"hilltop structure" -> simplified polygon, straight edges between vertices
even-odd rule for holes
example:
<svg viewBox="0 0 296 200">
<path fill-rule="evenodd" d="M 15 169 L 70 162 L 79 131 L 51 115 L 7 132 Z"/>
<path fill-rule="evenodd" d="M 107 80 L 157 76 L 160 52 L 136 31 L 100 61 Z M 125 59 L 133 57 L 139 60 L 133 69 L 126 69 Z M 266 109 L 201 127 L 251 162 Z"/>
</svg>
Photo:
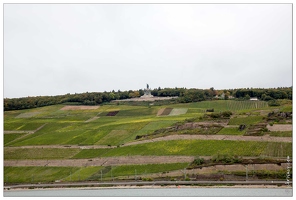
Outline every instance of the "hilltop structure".
<svg viewBox="0 0 296 200">
<path fill-rule="evenodd" d="M 144 95 L 139 97 L 139 98 L 124 99 L 120 100 L 113 100 L 113 102 L 128 101 L 151 101 L 168 100 L 178 98 L 178 96 L 170 97 L 157 97 L 159 96 L 154 97 L 151 93 L 151 89 L 149 88 L 149 84 L 147 84 L 145 89 L 144 90 Z"/>
<path fill-rule="evenodd" d="M 146 88 L 144 90 L 144 95 L 139 98 L 152 98 L 155 96 L 151 95 L 151 89 L 149 88 L 149 84 L 147 84 Z"/>
</svg>

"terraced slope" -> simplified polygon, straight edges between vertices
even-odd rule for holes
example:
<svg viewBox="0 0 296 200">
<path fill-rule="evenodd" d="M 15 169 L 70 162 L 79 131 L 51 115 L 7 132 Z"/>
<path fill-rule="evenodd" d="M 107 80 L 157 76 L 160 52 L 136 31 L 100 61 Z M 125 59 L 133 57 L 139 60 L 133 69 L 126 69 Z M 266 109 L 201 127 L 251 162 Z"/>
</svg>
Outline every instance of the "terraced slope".
<svg viewBox="0 0 296 200">
<path fill-rule="evenodd" d="M 105 170 L 108 175 L 112 166 L 149 164 L 172 163 L 183 162 L 182 167 L 178 165 L 181 169 L 188 165 L 197 155 L 210 158 L 217 154 L 226 154 L 235 156 L 254 157 L 266 156 L 278 158 L 292 155 L 292 130 L 283 130 L 275 122 L 265 121 L 268 113 L 275 111 L 290 110 L 291 106 L 268 107 L 266 102 L 220 100 L 215 101 L 157 106 L 146 105 L 136 106 L 132 104 L 121 105 L 117 103 L 91 107 L 58 105 L 25 110 L 4 112 L 4 173 L 13 181 L 17 168 L 10 167 L 43 166 L 68 167 L 76 173 L 86 173 L 88 177 L 99 177 L 100 170 Z M 214 109 L 214 116 L 229 109 L 233 114 L 230 119 L 220 119 L 204 117 L 208 109 Z M 21 170 L 38 172 L 37 168 L 18 168 Z M 246 129 L 242 131 L 237 129 L 242 124 L 246 124 Z M 272 122 L 277 131 L 269 132 Z M 58 169 L 60 173 L 68 173 L 68 170 Z M 214 125 L 219 123 L 219 129 L 213 129 Z M 291 124 L 288 119 L 282 123 Z M 50 173 L 58 172 L 52 169 Z M 84 170 L 83 166 L 89 168 Z M 70 180 L 66 176 L 65 180 Z M 281 131 L 285 133 L 277 133 Z"/>
</svg>

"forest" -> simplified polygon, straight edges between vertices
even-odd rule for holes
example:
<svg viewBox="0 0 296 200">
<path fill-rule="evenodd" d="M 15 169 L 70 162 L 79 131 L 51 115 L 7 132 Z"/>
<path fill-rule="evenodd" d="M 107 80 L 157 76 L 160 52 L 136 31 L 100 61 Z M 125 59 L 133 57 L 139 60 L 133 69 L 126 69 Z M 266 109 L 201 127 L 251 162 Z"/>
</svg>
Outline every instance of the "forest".
<svg viewBox="0 0 296 200">
<path fill-rule="evenodd" d="M 215 90 L 213 87 L 208 89 L 199 89 L 173 88 L 162 88 L 158 87 L 150 91 L 153 96 L 160 97 L 176 96 L 180 97 L 176 101 L 179 103 L 185 103 L 202 101 L 206 100 L 223 99 L 247 100 L 253 97 L 257 97 L 260 100 L 271 102 L 271 105 L 277 105 L 276 100 L 281 99 L 288 99 L 292 100 L 292 87 L 286 87 L 270 88 L 266 89 L 262 88 L 247 88 L 235 89 Z M 116 100 L 135 98 L 142 96 L 144 92 L 143 88 L 138 90 L 121 91 L 99 92 L 90 92 L 70 94 L 51 96 L 41 96 L 14 98 L 4 98 L 4 111 L 26 109 L 39 107 L 58 104 L 68 104 L 91 105 L 98 105 Z"/>
</svg>

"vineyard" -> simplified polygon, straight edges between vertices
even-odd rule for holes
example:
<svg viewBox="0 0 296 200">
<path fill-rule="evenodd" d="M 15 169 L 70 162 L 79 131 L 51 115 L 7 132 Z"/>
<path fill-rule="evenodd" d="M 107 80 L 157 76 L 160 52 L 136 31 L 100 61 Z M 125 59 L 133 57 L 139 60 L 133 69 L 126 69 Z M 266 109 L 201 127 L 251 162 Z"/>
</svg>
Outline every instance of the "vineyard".
<svg viewBox="0 0 296 200">
<path fill-rule="evenodd" d="M 267 102 L 259 101 L 213 100 L 189 103 L 178 103 L 174 102 L 163 104 L 155 102 L 154 106 L 146 103 L 136 104 L 134 102 L 110 103 L 97 106 L 54 105 L 30 109 L 4 112 L 4 183 L 52 182 L 56 180 L 64 181 L 101 180 L 101 173 L 110 180 L 112 168 L 112 178 L 123 177 L 127 178 L 137 172 L 148 176 L 158 172 L 180 170 L 189 166 L 189 162 L 178 163 L 174 159 L 178 155 L 187 159 L 202 155 L 210 159 L 217 154 L 249 158 L 258 157 L 267 157 L 272 160 L 292 156 L 292 131 L 286 130 L 269 131 L 267 124 L 280 128 L 276 123 L 291 125 L 291 118 L 284 118 L 280 120 L 268 118 L 268 113 L 292 112 L 291 101 L 285 101 L 280 106 L 270 107 Z M 36 164 L 45 162 L 60 163 L 64 160 L 72 164 L 68 167 L 62 166 L 42 167 Z M 91 166 L 92 159 L 108 159 L 114 158 L 112 165 L 107 162 L 102 166 Z M 206 136 L 210 134 L 223 139 L 189 139 L 190 136 L 202 135 Z M 121 164 L 122 159 L 132 163 L 135 158 L 144 159 L 146 164 Z M 252 130 L 259 134 L 251 142 L 246 134 Z M 169 156 L 171 164 L 165 163 L 161 156 Z M 240 136 L 239 140 L 229 140 L 226 136 Z M 26 166 L 16 166 L 8 163 L 27 163 Z M 81 167 L 82 162 L 90 163 L 88 167 Z M 21 178 L 16 175 L 21 172 L 26 172 Z M 159 162 L 149 164 L 149 157 L 153 158 L 153 162 Z M 251 127 L 259 127 L 264 126 L 259 130 Z M 277 138 L 268 141 L 264 138 Z M 174 135 L 178 135 L 177 139 L 172 139 Z M 242 124 L 244 129 L 240 130 Z"/>
</svg>

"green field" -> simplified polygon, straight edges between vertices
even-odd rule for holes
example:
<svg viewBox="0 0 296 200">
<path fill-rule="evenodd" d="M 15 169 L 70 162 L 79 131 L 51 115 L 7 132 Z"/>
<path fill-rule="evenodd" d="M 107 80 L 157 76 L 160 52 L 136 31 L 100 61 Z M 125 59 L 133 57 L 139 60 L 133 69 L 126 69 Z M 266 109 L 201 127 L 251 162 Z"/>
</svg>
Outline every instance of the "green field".
<svg viewBox="0 0 296 200">
<path fill-rule="evenodd" d="M 128 165 L 108 167 L 97 166 L 79 167 L 4 167 L 4 183 L 43 183 L 61 181 L 89 181 L 87 180 L 96 181 L 107 180 L 115 179 L 119 179 L 123 176 L 129 176 L 133 180 L 135 176 L 148 176 L 153 173 L 164 173 L 170 171 L 183 169 L 189 165 L 189 163 L 173 163 L 169 164 L 158 164 L 136 165 Z"/>
<path fill-rule="evenodd" d="M 21 130 L 35 130 L 43 125 L 45 125 L 42 129 L 33 134 L 28 135 L 19 139 L 18 136 L 5 137 L 4 145 L 13 146 L 38 145 L 63 145 L 67 144 L 90 145 L 96 144 L 111 145 L 119 145 L 134 140 L 137 135 L 143 135 L 150 134 L 161 128 L 167 127 L 179 121 L 189 118 L 202 116 L 206 109 L 214 108 L 215 112 L 219 112 L 231 109 L 236 112 L 255 111 L 256 107 L 262 109 L 269 109 L 266 102 L 220 100 L 218 101 L 210 101 L 182 104 L 171 104 L 170 106 L 173 112 L 172 115 L 167 115 L 158 117 L 155 113 L 166 106 L 151 106 L 147 107 L 143 106 L 121 105 L 105 105 L 93 110 L 60 110 L 64 105 L 57 105 L 18 111 L 8 111 L 4 113 L 4 130 L 16 131 Z M 244 122 L 248 124 L 258 122 L 263 118 L 260 116 L 251 116 L 246 118 L 235 118 L 231 119 L 229 124 L 234 124 L 238 125 Z M 106 116 L 107 113 L 116 110 L 120 112 L 115 116 Z M 24 115 L 27 113 L 35 113 L 35 115 L 28 115 L 24 119 L 17 116 Z M 86 122 L 96 116 L 95 120 Z"/>
<path fill-rule="evenodd" d="M 269 134 L 270 136 L 279 137 L 292 137 L 292 131 L 279 131 L 277 132 L 270 132 Z"/>
<path fill-rule="evenodd" d="M 13 149 L 4 149 L 4 159 L 8 160 L 29 159 L 67 159 L 71 158 L 76 159 L 106 157 L 131 156 L 141 155 L 142 156 L 171 156 L 175 155 L 186 156 L 194 156 L 198 155 L 207 156 L 212 156 L 218 153 L 241 156 L 264 156 L 266 155 L 276 157 L 281 157 L 285 155 L 292 155 L 292 143 L 271 142 L 243 141 L 215 140 L 175 140 L 171 141 L 164 141 L 127 146 L 118 148 L 106 149 L 58 149 L 54 148 L 50 149 L 23 149 L 19 148 Z M 278 155 L 282 154 L 282 156 Z"/>
<path fill-rule="evenodd" d="M 161 172 L 164 173 L 170 171 L 178 170 L 183 169 L 189 165 L 189 163 L 171 163 L 169 164 L 157 164 L 137 165 L 128 165 L 118 166 L 112 167 L 112 176 L 116 177 L 125 176 L 133 176 L 137 175 L 138 176 Z M 111 170 L 104 176 L 107 177 L 111 177 Z"/>
<path fill-rule="evenodd" d="M 46 159 L 44 160 L 53 159 L 67 159 L 72 157 L 81 151 L 80 150 L 80 149 L 68 149 L 48 148 L 29 148 L 25 149 L 19 148 L 8 148 L 10 149 L 5 148 L 4 151 L 4 160 L 10 160 L 29 159 Z"/>
<path fill-rule="evenodd" d="M 220 130 L 217 134 L 218 135 L 243 135 L 245 132 L 245 130 L 241 131 L 237 128 L 234 128 L 230 127 L 228 128 L 224 128 Z"/>
<path fill-rule="evenodd" d="M 4 160 L 16 160 L 89 159 L 103 157 L 132 156 L 212 156 L 218 154 L 224 154 L 242 156 L 258 156 L 279 157 L 292 156 L 292 143 L 257 141 L 202 140 L 172 140 L 153 142 L 128 146 L 121 145 L 136 141 L 136 136 L 145 136 L 162 137 L 155 132 L 168 129 L 180 124 L 185 124 L 194 119 L 199 122 L 203 120 L 207 109 L 214 109 L 214 113 L 220 113 L 224 111 L 232 111 L 231 119 L 226 119 L 229 127 L 221 128 L 212 134 L 221 135 L 236 135 L 243 136 L 250 126 L 264 122 L 268 113 L 275 110 L 291 112 L 292 108 L 291 104 L 274 107 L 269 107 L 267 102 L 257 101 L 215 100 L 191 103 L 177 104 L 171 103 L 167 105 L 160 104 L 150 105 L 146 103 L 138 104 L 126 102 L 124 104 L 114 103 L 105 104 L 95 109 L 87 110 L 61 110 L 66 105 L 56 105 L 24 110 L 10 111 L 4 111 L 4 131 L 16 131 L 12 133 L 4 133 Z M 34 182 L 46 181 L 51 182 L 57 180 L 69 181 L 90 180 L 97 180 L 101 177 L 100 173 L 102 169 L 106 178 L 111 176 L 111 168 L 95 166 L 86 168 L 76 167 L 4 167 L 4 179 L 8 178 L 9 182 Z M 154 173 L 185 168 L 189 163 L 179 163 L 179 164 L 120 166 L 112 167 L 112 176 L 132 176 L 135 172 L 135 166 L 138 173 Z M 203 127 L 198 133 L 194 130 L 180 130 L 171 132 L 168 134 L 206 134 L 209 127 Z M 279 132 L 266 132 L 272 137 L 292 137 L 292 132 Z M 82 149 L 77 146 L 102 145 L 108 148 Z M 75 145 L 75 148 L 53 148 L 49 145 L 58 145 L 62 146 Z M 38 146 L 40 145 L 49 146 L 42 148 L 22 148 L 22 146 Z M 247 125 L 245 130 L 239 132 L 238 127 L 242 124 Z M 21 178 L 17 176 L 20 170 L 26 172 Z M 119 111 L 113 116 L 108 116 L 109 112 Z M 162 115 L 158 116 L 160 110 L 166 111 Z M 20 131 L 34 131 L 34 133 L 24 133 Z M 39 179 L 43 176 L 44 180 Z"/>
<path fill-rule="evenodd" d="M 262 116 L 245 116 L 243 117 L 231 118 L 229 122 L 229 125 L 234 125 L 247 124 L 245 125 L 255 124 L 260 122 L 264 119 L 263 118 Z"/>
<path fill-rule="evenodd" d="M 49 182 L 53 182 L 57 180 L 61 180 L 69 176 L 76 171 L 80 169 L 76 167 L 4 167 L 4 182 L 7 183 L 28 183 Z"/>
</svg>

